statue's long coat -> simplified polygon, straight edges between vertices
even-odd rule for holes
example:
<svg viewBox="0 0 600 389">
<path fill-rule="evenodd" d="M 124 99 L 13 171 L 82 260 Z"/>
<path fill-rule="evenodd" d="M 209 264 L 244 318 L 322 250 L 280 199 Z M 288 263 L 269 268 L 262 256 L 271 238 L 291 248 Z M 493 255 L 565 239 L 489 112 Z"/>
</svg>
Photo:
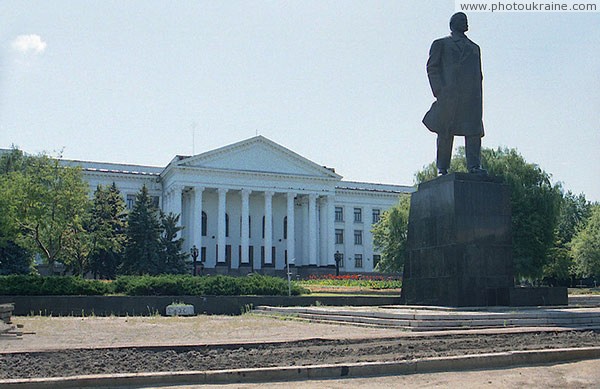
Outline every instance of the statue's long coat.
<svg viewBox="0 0 600 389">
<path fill-rule="evenodd" d="M 467 38 L 453 35 L 436 40 L 432 43 L 427 64 L 427 73 L 434 96 L 438 99 L 424 117 L 423 122 L 430 131 L 443 135 L 484 135 L 482 116 L 482 78 L 480 50 L 479 46 Z"/>
</svg>

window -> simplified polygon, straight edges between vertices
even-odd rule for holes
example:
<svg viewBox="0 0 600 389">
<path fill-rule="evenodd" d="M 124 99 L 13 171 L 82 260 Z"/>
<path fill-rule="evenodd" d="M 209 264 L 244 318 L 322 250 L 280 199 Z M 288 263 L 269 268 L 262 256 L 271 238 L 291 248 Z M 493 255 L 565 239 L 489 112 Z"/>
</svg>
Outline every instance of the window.
<svg viewBox="0 0 600 389">
<path fill-rule="evenodd" d="M 202 214 L 201 227 L 201 235 L 203 236 L 207 236 L 207 215 L 203 210 Z"/>
<path fill-rule="evenodd" d="M 225 215 L 225 236 L 228 237 L 229 237 L 229 217 L 227 213 Z"/>
<path fill-rule="evenodd" d="M 372 212 L 372 224 L 376 224 L 380 219 L 380 209 L 373 209 Z"/>
<path fill-rule="evenodd" d="M 231 245 L 226 245 L 225 248 L 226 248 L 225 253 L 225 259 L 227 263 L 231 263 L 232 253 L 232 249 Z"/>
<path fill-rule="evenodd" d="M 363 266 L 362 254 L 355 254 L 355 268 L 362 268 Z"/>
<path fill-rule="evenodd" d="M 377 254 L 374 254 L 373 257 L 373 268 L 375 268 L 380 261 L 381 259 L 381 255 Z"/>
<path fill-rule="evenodd" d="M 152 206 L 156 208 L 159 208 L 159 196 L 152 196 L 151 198 Z"/>
<path fill-rule="evenodd" d="M 362 245 L 362 230 L 355 230 L 354 233 L 354 244 L 357 245 Z"/>
<path fill-rule="evenodd" d="M 284 237 L 282 238 L 287 239 L 288 231 L 287 220 L 288 220 L 286 215 L 283 220 L 283 225 Z"/>
<path fill-rule="evenodd" d="M 343 214 L 343 207 L 335 207 L 335 222 L 342 222 L 344 221 Z"/>
<path fill-rule="evenodd" d="M 264 240 L 265 236 L 265 216 L 263 216 L 262 219 L 262 237 Z M 264 254 L 262 258 L 264 261 Z"/>
<path fill-rule="evenodd" d="M 344 242 L 344 230 L 342 229 L 336 229 L 335 232 L 335 244 L 343 244 Z"/>
<path fill-rule="evenodd" d="M 357 223 L 361 223 L 362 221 L 362 208 L 354 208 L 354 222 Z"/>
<path fill-rule="evenodd" d="M 126 197 L 126 206 L 128 210 L 132 210 L 134 206 L 136 198 L 136 195 L 130 194 L 129 193 Z"/>
</svg>

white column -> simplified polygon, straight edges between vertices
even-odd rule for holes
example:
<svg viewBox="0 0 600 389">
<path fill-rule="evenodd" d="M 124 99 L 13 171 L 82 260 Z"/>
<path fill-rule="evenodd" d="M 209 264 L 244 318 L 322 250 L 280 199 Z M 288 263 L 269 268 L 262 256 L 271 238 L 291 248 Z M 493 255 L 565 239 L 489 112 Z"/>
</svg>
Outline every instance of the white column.
<svg viewBox="0 0 600 389">
<path fill-rule="evenodd" d="M 329 265 L 335 265 L 335 207 L 335 198 L 332 194 L 327 197 L 327 236 L 327 259 L 326 263 Z"/>
<path fill-rule="evenodd" d="M 295 264 L 295 210 L 295 198 L 296 194 L 292 192 L 288 192 L 287 195 L 287 255 L 289 264 Z"/>
<path fill-rule="evenodd" d="M 308 221 L 309 237 L 309 251 L 308 255 L 309 259 L 309 265 L 317 265 L 317 217 L 316 202 L 317 194 L 309 194 L 309 216 Z"/>
<path fill-rule="evenodd" d="M 168 213 L 167 208 L 168 210 L 168 192 L 165 190 L 163 190 L 162 195 L 161 204 L 161 208 L 164 213 Z"/>
<path fill-rule="evenodd" d="M 273 264 L 272 251 L 272 197 L 275 193 L 268 191 L 264 192 L 265 206 L 265 231 L 264 242 L 265 258 L 264 263 L 267 265 Z"/>
<path fill-rule="evenodd" d="M 249 196 L 252 190 L 245 189 L 241 189 L 241 228 L 242 232 L 241 237 L 241 256 L 240 261 L 244 264 L 249 264 L 249 255 L 248 251 L 249 247 Z"/>
<path fill-rule="evenodd" d="M 172 188 L 169 188 L 165 190 L 164 197 L 164 203 L 163 210 L 167 215 L 170 211 L 171 213 L 172 199 Z"/>
<path fill-rule="evenodd" d="M 196 245 L 200 253 L 202 248 L 202 214 L 203 208 L 202 204 L 204 187 L 194 187 L 194 195 L 192 215 L 192 222 L 189 224 L 192 229 L 193 236 L 191 240 L 191 246 Z"/>
<path fill-rule="evenodd" d="M 226 262 L 225 254 L 226 238 L 226 197 L 227 189 L 219 188 L 218 191 L 218 216 L 217 225 L 218 231 L 217 242 L 218 248 L 217 257 L 217 263 L 222 263 Z"/>
<path fill-rule="evenodd" d="M 295 263 L 298 265 L 305 266 L 309 265 L 309 258 L 310 254 L 309 247 L 309 214 L 308 199 L 306 195 L 301 196 L 302 229 L 302 233 L 300 234 L 302 239 L 302 256 L 301 263 Z"/>
<path fill-rule="evenodd" d="M 182 211 L 182 187 L 178 185 L 173 187 L 173 197 L 172 212 L 176 215 L 181 215 Z"/>
<path fill-rule="evenodd" d="M 319 229 L 318 233 L 319 237 L 319 243 L 318 266 L 326 266 L 328 261 L 327 254 L 327 245 L 328 241 L 327 236 L 328 230 L 327 207 L 327 197 L 321 196 L 318 202 L 318 225 Z"/>
</svg>

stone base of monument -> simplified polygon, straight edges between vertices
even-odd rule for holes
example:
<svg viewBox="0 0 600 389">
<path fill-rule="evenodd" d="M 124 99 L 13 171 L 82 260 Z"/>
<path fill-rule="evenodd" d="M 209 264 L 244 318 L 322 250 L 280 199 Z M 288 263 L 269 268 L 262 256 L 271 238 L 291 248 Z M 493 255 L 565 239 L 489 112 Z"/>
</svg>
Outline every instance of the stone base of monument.
<svg viewBox="0 0 600 389">
<path fill-rule="evenodd" d="M 408 229 L 407 256 L 404 267 L 402 297 L 403 303 L 411 305 L 428 305 L 458 307 L 497 306 L 523 306 L 525 302 L 537 302 L 530 305 L 567 305 L 566 290 L 553 292 L 529 291 L 514 287 L 511 225 L 510 188 L 495 177 L 462 173 L 452 173 L 421 184 L 416 192 L 412 194 Z"/>
</svg>

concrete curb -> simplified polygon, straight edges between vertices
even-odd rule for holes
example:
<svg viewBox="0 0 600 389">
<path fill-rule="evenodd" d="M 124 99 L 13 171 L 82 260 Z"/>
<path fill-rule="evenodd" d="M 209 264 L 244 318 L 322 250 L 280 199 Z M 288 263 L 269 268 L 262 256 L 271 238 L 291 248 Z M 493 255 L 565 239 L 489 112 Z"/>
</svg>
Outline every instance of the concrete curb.
<svg viewBox="0 0 600 389">
<path fill-rule="evenodd" d="M 558 363 L 600 358 L 600 347 L 545 350 L 515 351 L 489 354 L 428 358 L 395 362 L 370 362 L 346 364 L 241 369 L 233 370 L 167 372 L 127 374 L 107 374 L 65 377 L 0 380 L 0 388 L 66 388 L 105 387 L 184 384 L 217 384 L 270 382 L 300 380 L 392 375 L 399 375 L 440 372 L 501 368 Z"/>
</svg>

